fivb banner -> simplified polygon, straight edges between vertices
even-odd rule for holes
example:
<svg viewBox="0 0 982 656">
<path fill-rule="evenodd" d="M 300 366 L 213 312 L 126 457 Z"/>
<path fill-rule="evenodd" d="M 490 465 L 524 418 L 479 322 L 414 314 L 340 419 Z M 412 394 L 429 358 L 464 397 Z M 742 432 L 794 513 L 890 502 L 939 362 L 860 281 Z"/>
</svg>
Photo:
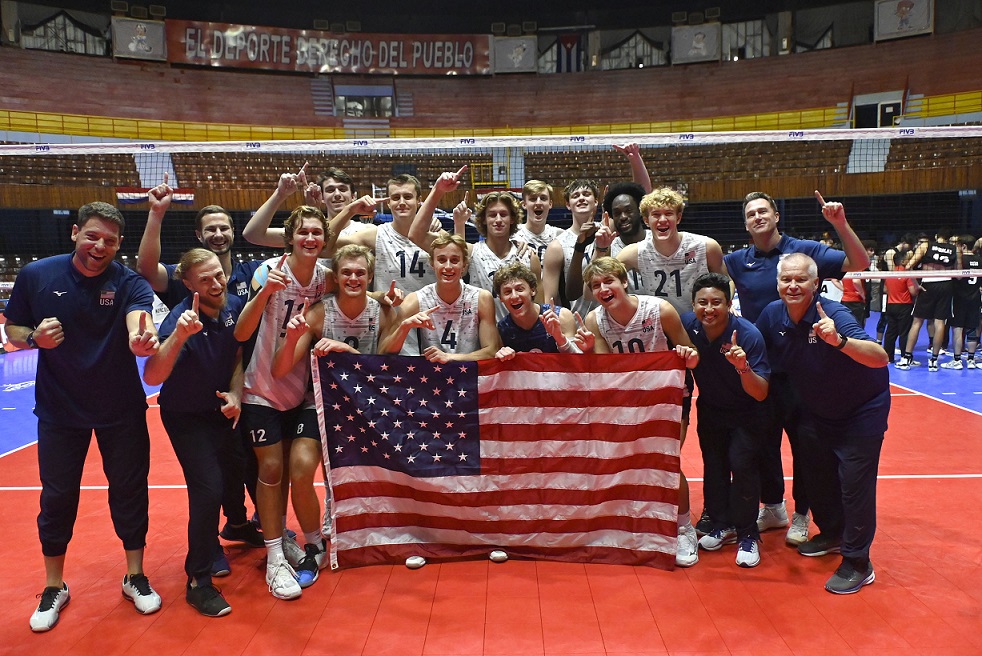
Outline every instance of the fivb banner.
<svg viewBox="0 0 982 656">
<path fill-rule="evenodd" d="M 168 61 L 173 64 L 323 73 L 449 75 L 491 75 L 491 41 L 489 35 L 421 35 L 337 34 L 317 31 L 190 21 L 167 21 Z"/>
</svg>

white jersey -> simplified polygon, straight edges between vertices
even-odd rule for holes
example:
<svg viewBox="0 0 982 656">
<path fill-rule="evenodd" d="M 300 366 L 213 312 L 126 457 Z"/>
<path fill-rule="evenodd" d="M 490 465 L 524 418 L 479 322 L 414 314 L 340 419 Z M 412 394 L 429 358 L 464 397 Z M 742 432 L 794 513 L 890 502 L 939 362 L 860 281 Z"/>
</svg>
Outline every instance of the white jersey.
<svg viewBox="0 0 982 656">
<path fill-rule="evenodd" d="M 643 279 L 640 272 L 637 269 L 628 271 L 628 292 L 634 294 L 643 293 Z M 627 245 L 619 235 L 611 244 L 611 257 L 616 257 Z M 639 248 L 645 240 L 650 239 L 650 230 L 644 229 L 644 238 L 638 244 Z"/>
<path fill-rule="evenodd" d="M 531 252 L 527 251 L 523 257 L 519 257 L 517 247 L 511 243 L 509 251 L 504 258 L 500 258 L 487 246 L 486 242 L 482 241 L 474 245 L 471 253 L 468 272 L 470 284 L 489 291 L 494 295 L 493 284 L 494 274 L 501 268 L 513 262 L 520 262 L 527 267 L 531 266 Z M 509 312 L 495 294 L 496 321 L 503 319 Z"/>
<path fill-rule="evenodd" d="M 541 261 L 543 260 L 545 251 L 549 244 L 561 234 L 564 230 L 556 226 L 546 224 L 541 234 L 535 234 L 528 229 L 527 224 L 521 224 L 513 238 L 526 242 L 534 250 Z"/>
<path fill-rule="evenodd" d="M 376 290 L 388 291 L 392 281 L 406 294 L 418 291 L 427 285 L 435 283 L 436 275 L 430 264 L 428 254 L 407 238 L 396 232 L 391 222 L 378 226 L 375 248 L 376 258 L 374 284 Z M 419 351 L 417 337 L 414 330 L 407 338 L 401 354 L 417 355 Z"/>
<path fill-rule="evenodd" d="M 600 306 L 596 309 L 596 318 L 600 332 L 610 347 L 611 352 L 620 353 L 629 353 L 666 351 L 670 348 L 660 320 L 660 299 L 650 296 L 638 295 L 638 309 L 626 326 L 621 325 L 608 314 L 604 307 Z"/>
<path fill-rule="evenodd" d="M 288 276 L 289 283 L 285 289 L 275 293 L 268 299 L 257 332 L 255 348 L 245 374 L 244 384 L 243 403 L 267 406 L 282 411 L 289 410 L 301 404 L 309 383 L 309 362 L 306 358 L 300 360 L 286 376 L 274 380 L 271 373 L 274 352 L 285 336 L 286 325 L 291 317 L 302 312 L 311 304 L 317 302 L 324 296 L 327 270 L 319 265 L 315 266 L 310 283 L 305 286 L 299 283 L 290 269 L 288 262 L 284 262 L 282 269 Z M 280 257 L 268 259 L 260 265 L 253 278 L 253 284 L 256 289 L 265 284 L 268 272 L 278 264 Z"/>
<path fill-rule="evenodd" d="M 429 285 L 416 292 L 420 310 L 437 307 L 430 315 L 437 330 L 418 329 L 411 332 L 419 332 L 419 351 L 415 353 L 406 353 L 405 348 L 401 353 L 405 355 L 419 355 L 430 346 L 435 346 L 444 352 L 465 354 L 479 350 L 481 346 L 479 330 L 479 295 L 482 290 L 477 287 L 461 282 L 461 293 L 453 303 L 447 304 L 438 295 L 435 284 Z"/>
<path fill-rule="evenodd" d="M 594 242 L 587 246 L 583 255 L 574 253 L 574 247 L 578 236 L 569 230 L 565 230 L 556 240 L 561 244 L 564 254 L 564 277 L 559 281 L 561 285 L 565 284 L 564 280 L 569 271 L 572 260 L 575 255 L 583 257 L 582 270 L 585 270 L 592 259 L 594 254 Z M 570 308 L 574 313 L 579 312 L 581 317 L 585 317 L 588 312 L 598 305 L 591 293 L 584 293 L 580 298 L 572 302 Z"/>
<path fill-rule="evenodd" d="M 692 310 L 691 290 L 695 279 L 700 275 L 709 272 L 706 252 L 709 237 L 685 232 L 680 232 L 681 241 L 677 250 L 671 256 L 664 256 L 657 251 L 651 234 L 638 248 L 638 266 L 643 287 L 642 293 L 667 300 L 675 309 L 681 315 Z"/>
<path fill-rule="evenodd" d="M 381 306 L 379 302 L 368 296 L 366 308 L 356 317 L 350 318 L 339 308 L 336 295 L 332 294 L 323 298 L 324 314 L 322 337 L 346 343 L 353 348 L 363 354 L 376 354 L 377 350 L 380 327 Z"/>
</svg>

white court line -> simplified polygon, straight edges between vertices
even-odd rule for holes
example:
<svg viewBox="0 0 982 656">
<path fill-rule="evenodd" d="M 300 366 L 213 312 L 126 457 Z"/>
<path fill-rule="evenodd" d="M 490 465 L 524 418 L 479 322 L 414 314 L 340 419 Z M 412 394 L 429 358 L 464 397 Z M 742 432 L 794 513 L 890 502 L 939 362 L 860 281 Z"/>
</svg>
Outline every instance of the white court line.
<svg viewBox="0 0 982 656">
<path fill-rule="evenodd" d="M 981 412 L 955 404 L 940 398 L 919 392 L 910 388 L 908 388 L 891 381 L 890 384 L 913 393 L 913 395 L 917 395 L 932 399 L 957 409 L 969 412 L 982 417 L 982 412 Z M 977 394 L 980 392 L 974 392 Z"/>
<path fill-rule="evenodd" d="M 982 479 L 982 473 L 971 473 L 969 474 L 927 474 L 881 475 L 876 478 L 879 480 L 948 480 L 971 479 Z M 0 486 L 0 492 L 37 492 L 41 491 L 41 486 Z M 186 485 L 148 485 L 149 490 L 179 490 L 186 489 Z M 97 486 L 81 486 L 81 491 L 104 491 L 108 490 L 107 484 Z M 688 477 L 687 480 L 694 482 L 703 482 L 704 478 Z M 792 477 L 785 477 L 785 481 L 791 481 Z"/>
</svg>

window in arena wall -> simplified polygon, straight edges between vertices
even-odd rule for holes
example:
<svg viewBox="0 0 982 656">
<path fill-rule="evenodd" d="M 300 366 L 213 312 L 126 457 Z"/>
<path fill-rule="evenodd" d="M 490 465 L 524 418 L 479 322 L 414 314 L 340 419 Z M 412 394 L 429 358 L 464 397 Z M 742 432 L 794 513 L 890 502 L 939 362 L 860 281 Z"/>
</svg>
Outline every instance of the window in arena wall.
<svg viewBox="0 0 982 656">
<path fill-rule="evenodd" d="M 723 58 L 728 61 L 766 56 L 770 55 L 771 36 L 766 27 L 763 20 L 750 21 L 724 24 L 722 28 L 722 48 Z"/>
<path fill-rule="evenodd" d="M 555 73 L 557 66 L 557 52 L 555 47 L 549 47 L 539 55 L 537 65 L 538 73 L 542 74 Z"/>
<path fill-rule="evenodd" d="M 107 40 L 84 29 L 73 21 L 66 14 L 62 13 L 55 16 L 50 20 L 33 28 L 30 32 L 26 31 L 22 34 L 21 41 L 24 48 L 105 56 L 107 52 Z"/>
<path fill-rule="evenodd" d="M 616 48 L 603 55 L 601 63 L 602 70 L 609 70 L 656 66 L 667 65 L 667 58 L 664 51 L 655 47 L 653 43 L 646 39 L 639 33 L 635 33 L 632 37 Z"/>
</svg>

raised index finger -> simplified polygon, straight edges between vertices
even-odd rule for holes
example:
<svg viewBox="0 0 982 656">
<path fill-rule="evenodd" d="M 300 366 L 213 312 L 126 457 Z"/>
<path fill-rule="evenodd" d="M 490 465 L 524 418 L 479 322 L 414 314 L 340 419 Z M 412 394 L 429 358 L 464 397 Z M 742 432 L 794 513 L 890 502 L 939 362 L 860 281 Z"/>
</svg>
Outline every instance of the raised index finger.
<svg viewBox="0 0 982 656">
<path fill-rule="evenodd" d="M 274 268 L 277 270 L 282 270 L 284 264 L 289 254 L 284 254 Z"/>
<path fill-rule="evenodd" d="M 581 329 L 586 330 L 586 327 L 584 322 L 579 312 L 575 312 L 574 315 L 576 321 L 578 325 Z"/>
<path fill-rule="evenodd" d="M 731 345 L 736 346 L 738 345 L 738 331 L 734 330 L 731 337 Z"/>
<path fill-rule="evenodd" d="M 468 165 L 463 165 L 453 176 L 455 181 L 459 179 L 460 176 L 468 169 Z"/>
<path fill-rule="evenodd" d="M 421 314 L 425 314 L 428 318 L 430 314 L 431 313 L 440 307 L 438 306 L 434 306 L 430 308 L 422 311 L 421 310 Z"/>
<path fill-rule="evenodd" d="M 197 315 L 199 311 L 199 293 L 195 292 L 193 296 L 192 306 L 191 307 L 191 311 Z"/>
<path fill-rule="evenodd" d="M 821 193 L 817 190 L 816 189 L 814 193 L 816 198 L 824 208 L 825 204 L 826 206 L 826 202 L 823 197 Z"/>
<path fill-rule="evenodd" d="M 167 185 L 169 180 L 169 176 L 168 172 L 165 171 L 163 175 L 163 185 Z"/>
<path fill-rule="evenodd" d="M 141 335 L 147 332 L 147 321 L 148 315 L 145 311 L 141 313 L 139 319 L 139 332 Z"/>
<path fill-rule="evenodd" d="M 827 318 L 827 314 L 824 311 L 822 307 L 820 302 L 816 302 L 816 307 L 819 315 L 821 319 Z"/>
</svg>

